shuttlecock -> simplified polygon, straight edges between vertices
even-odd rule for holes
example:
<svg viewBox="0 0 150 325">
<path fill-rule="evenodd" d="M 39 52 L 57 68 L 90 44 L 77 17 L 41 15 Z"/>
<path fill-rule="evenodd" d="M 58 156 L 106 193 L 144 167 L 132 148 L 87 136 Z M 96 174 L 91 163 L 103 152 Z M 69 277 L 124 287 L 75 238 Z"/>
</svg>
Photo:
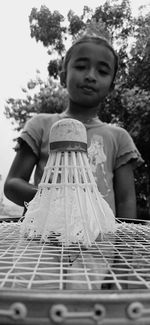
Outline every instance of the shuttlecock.
<svg viewBox="0 0 150 325">
<path fill-rule="evenodd" d="M 79 242 L 86 246 L 91 245 L 99 235 L 114 231 L 115 227 L 115 217 L 110 207 L 99 192 L 89 164 L 87 153 L 87 136 L 85 127 L 80 121 L 68 118 L 60 120 L 53 125 L 50 131 L 49 142 L 50 149 L 49 156 L 37 193 L 28 206 L 26 214 L 21 227 L 21 233 L 32 238 L 40 236 L 41 240 L 48 241 L 55 234 L 56 239 L 66 245 L 73 243 Z"/>
</svg>

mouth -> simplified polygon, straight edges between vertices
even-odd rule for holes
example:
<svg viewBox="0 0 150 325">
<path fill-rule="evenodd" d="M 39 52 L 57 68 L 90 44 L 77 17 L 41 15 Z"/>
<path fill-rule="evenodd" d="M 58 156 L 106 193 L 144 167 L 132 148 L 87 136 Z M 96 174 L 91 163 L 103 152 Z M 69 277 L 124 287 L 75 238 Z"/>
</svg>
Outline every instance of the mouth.
<svg viewBox="0 0 150 325">
<path fill-rule="evenodd" d="M 81 87 L 82 91 L 87 94 L 91 94 L 96 92 L 95 88 L 92 87 L 87 85 L 85 85 Z"/>
</svg>

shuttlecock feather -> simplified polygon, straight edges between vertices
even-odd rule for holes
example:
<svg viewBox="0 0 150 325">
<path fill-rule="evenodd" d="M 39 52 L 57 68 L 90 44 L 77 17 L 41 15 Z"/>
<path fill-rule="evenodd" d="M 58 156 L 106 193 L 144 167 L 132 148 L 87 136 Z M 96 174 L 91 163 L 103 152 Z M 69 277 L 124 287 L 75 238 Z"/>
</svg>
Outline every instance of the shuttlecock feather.
<svg viewBox="0 0 150 325">
<path fill-rule="evenodd" d="M 114 231 L 115 227 L 115 217 L 110 207 L 99 192 L 89 164 L 87 153 L 87 136 L 85 126 L 80 122 L 73 119 L 62 119 L 54 124 L 50 131 L 49 143 L 50 145 L 49 156 L 37 193 L 28 206 L 26 214 L 21 227 L 21 233 L 29 237 L 35 237 L 40 236 L 41 240 L 48 241 L 54 233 L 57 240 L 67 245 L 71 243 L 81 242 L 85 246 L 91 245 L 99 235 Z"/>
</svg>

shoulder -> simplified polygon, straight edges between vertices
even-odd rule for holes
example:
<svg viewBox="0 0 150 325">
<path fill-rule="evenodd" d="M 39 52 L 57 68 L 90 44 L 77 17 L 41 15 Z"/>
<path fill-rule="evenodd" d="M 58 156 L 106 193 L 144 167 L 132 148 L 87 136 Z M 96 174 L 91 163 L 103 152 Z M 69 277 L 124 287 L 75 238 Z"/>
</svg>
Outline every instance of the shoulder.
<svg viewBox="0 0 150 325">
<path fill-rule="evenodd" d="M 105 123 L 105 122 L 101 124 L 103 131 L 106 135 L 110 136 L 115 139 L 119 141 L 119 139 L 123 137 L 124 138 L 131 138 L 131 137 L 128 131 L 122 127 L 116 124 L 109 123 Z"/>
<path fill-rule="evenodd" d="M 32 129 L 41 130 L 45 131 L 45 129 L 49 128 L 54 122 L 58 120 L 59 116 L 58 114 L 41 113 L 35 115 L 28 120 L 25 125 L 24 130 Z"/>
<path fill-rule="evenodd" d="M 58 115 L 58 114 L 41 113 L 40 113 L 38 114 L 37 114 L 30 118 L 27 122 L 28 123 L 37 123 L 42 125 L 43 124 L 47 124 L 54 120 L 55 120 Z"/>
<path fill-rule="evenodd" d="M 104 123 L 104 126 L 107 126 L 105 127 L 114 133 L 118 134 L 122 134 L 123 133 L 128 134 L 128 131 L 122 127 L 116 124 L 110 123 Z"/>
<path fill-rule="evenodd" d="M 113 125 L 109 125 L 109 131 L 110 129 L 113 135 L 114 133 L 118 150 L 117 155 L 117 159 L 116 168 L 126 164 L 130 162 L 132 162 L 132 165 L 135 166 L 139 164 L 143 163 L 143 160 L 140 153 L 137 148 L 132 137 L 128 131 L 122 127 L 115 125 L 111 124 Z"/>
<path fill-rule="evenodd" d="M 47 140 L 49 135 L 49 131 L 53 123 L 59 119 L 59 118 L 58 114 L 53 114 L 39 113 L 41 114 L 37 114 L 30 118 L 26 123 L 19 137 L 21 139 L 25 141 L 32 149 L 38 156 L 41 145 Z"/>
<path fill-rule="evenodd" d="M 118 142 L 125 140 L 129 140 L 133 141 L 131 136 L 128 131 L 124 128 L 115 124 L 107 123 L 106 122 L 104 127 L 106 127 L 108 133 L 110 133 L 112 137 L 116 139 L 116 141 L 120 141 Z"/>
<path fill-rule="evenodd" d="M 122 139 L 127 140 L 132 139 L 130 135 L 127 130 L 126 130 L 122 127 L 116 124 L 108 123 L 100 121 L 99 124 L 97 124 L 87 127 L 87 131 L 91 133 L 100 133 L 106 140 L 111 139 L 114 143 L 118 144 L 123 141 L 122 140 Z"/>
</svg>

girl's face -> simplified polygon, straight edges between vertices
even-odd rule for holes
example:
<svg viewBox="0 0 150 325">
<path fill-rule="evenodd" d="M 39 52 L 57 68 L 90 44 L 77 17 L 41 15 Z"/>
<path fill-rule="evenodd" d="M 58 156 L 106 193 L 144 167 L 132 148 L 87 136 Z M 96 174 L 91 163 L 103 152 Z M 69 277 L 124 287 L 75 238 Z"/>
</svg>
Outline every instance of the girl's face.
<svg viewBox="0 0 150 325">
<path fill-rule="evenodd" d="M 87 42 L 88 43 L 79 44 L 75 47 L 67 67 L 66 81 L 66 85 L 69 95 L 70 100 L 76 104 L 85 107 L 97 107 L 101 101 L 109 92 L 112 84 L 114 73 L 114 65 L 115 61 L 114 56 L 110 49 L 105 46 L 106 45 Z"/>
</svg>

